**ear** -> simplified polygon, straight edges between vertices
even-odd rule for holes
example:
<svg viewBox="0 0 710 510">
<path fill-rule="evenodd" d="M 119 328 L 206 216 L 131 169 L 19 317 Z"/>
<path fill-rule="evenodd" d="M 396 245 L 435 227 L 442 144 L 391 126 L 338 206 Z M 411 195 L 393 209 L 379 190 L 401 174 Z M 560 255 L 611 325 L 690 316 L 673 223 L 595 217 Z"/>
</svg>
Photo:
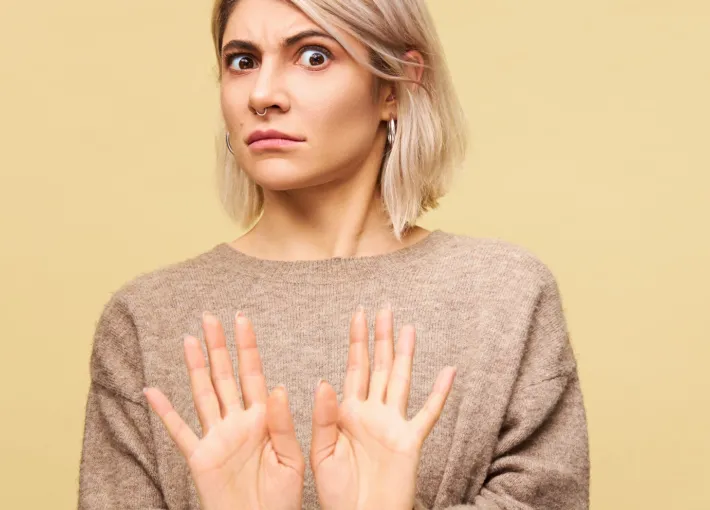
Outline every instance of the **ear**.
<svg viewBox="0 0 710 510">
<path fill-rule="evenodd" d="M 421 53 L 416 50 L 409 50 L 403 56 L 403 60 L 413 62 L 405 67 L 405 75 L 410 82 L 405 82 L 406 86 L 410 87 L 410 90 L 415 90 L 421 82 L 424 69 L 424 59 Z M 387 121 L 392 117 L 397 118 L 397 106 L 396 87 L 394 82 L 388 82 L 382 88 L 382 93 L 385 99 L 382 111 L 382 120 Z"/>
</svg>

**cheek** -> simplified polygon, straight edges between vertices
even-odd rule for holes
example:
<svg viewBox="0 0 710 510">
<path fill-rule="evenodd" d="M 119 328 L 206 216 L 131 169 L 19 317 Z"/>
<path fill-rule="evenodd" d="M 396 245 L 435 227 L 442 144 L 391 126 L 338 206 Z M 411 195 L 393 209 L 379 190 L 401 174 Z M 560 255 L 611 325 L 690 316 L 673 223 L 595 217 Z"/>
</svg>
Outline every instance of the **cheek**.
<svg viewBox="0 0 710 510">
<path fill-rule="evenodd" d="M 302 100 L 299 110 L 303 112 L 305 123 L 313 145 L 328 154 L 338 151 L 352 150 L 363 145 L 360 149 L 369 151 L 373 142 L 378 122 L 379 114 L 372 98 L 368 83 L 359 83 L 344 79 L 342 85 L 335 85 L 330 82 L 330 87 L 313 87 Z"/>
<path fill-rule="evenodd" d="M 222 84 L 220 88 L 220 104 L 222 113 L 226 124 L 229 129 L 236 132 L 238 126 L 243 122 L 242 116 L 242 104 L 240 100 L 240 92 L 232 85 L 226 85 Z"/>
</svg>

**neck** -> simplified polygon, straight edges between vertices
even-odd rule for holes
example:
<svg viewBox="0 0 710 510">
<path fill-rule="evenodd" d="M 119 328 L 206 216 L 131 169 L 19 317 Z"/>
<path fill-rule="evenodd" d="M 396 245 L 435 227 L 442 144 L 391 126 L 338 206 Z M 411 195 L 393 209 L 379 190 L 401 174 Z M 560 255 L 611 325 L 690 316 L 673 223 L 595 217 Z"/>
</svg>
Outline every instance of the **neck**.
<svg viewBox="0 0 710 510">
<path fill-rule="evenodd" d="M 340 257 L 354 257 L 378 255 L 394 251 L 415 243 L 428 235 L 428 231 L 416 226 L 406 231 L 399 242 L 391 230 L 387 215 L 382 205 L 376 168 L 374 172 L 357 172 L 344 180 L 332 180 L 323 184 L 295 190 L 282 191 L 264 190 L 264 211 L 259 221 L 251 230 L 231 243 L 234 248 L 254 257 L 278 260 L 313 260 Z"/>
</svg>

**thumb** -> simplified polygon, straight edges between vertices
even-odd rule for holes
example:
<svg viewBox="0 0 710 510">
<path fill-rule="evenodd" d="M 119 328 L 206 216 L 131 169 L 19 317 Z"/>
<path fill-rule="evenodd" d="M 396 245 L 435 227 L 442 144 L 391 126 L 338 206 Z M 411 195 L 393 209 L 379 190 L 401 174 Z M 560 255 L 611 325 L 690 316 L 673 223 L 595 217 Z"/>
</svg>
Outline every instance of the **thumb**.
<svg viewBox="0 0 710 510">
<path fill-rule="evenodd" d="M 339 434 L 337 423 L 338 421 L 338 407 L 337 396 L 335 391 L 330 384 L 321 380 L 316 388 L 312 422 L 311 461 L 312 468 L 314 469 L 326 458 L 333 454 L 335 449 Z"/>
<path fill-rule="evenodd" d="M 267 409 L 266 413 L 267 429 L 275 452 L 280 462 L 293 468 L 300 472 L 305 469 L 304 465 L 303 456 L 295 433 L 295 429 L 292 417 L 289 408 L 286 389 L 282 386 L 278 386 L 272 390 L 267 400 Z"/>
</svg>

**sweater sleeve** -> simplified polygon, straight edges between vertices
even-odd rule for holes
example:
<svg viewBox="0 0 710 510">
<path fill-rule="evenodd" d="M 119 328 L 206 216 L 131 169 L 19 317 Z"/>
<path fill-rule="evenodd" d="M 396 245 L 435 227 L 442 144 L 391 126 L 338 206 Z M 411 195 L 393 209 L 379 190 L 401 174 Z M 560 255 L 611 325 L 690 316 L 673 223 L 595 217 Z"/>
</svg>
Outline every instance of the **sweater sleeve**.
<svg viewBox="0 0 710 510">
<path fill-rule="evenodd" d="M 480 489 L 471 488 L 463 505 L 452 506 L 449 510 L 587 510 L 589 506 L 589 458 L 586 416 L 574 354 L 570 343 L 557 284 L 551 273 L 544 267 L 544 280 L 531 321 L 524 355 L 487 475 Z"/>
<path fill-rule="evenodd" d="M 91 379 L 85 410 L 85 418 L 79 477 L 78 509 L 85 510 L 117 508 L 146 510 L 167 508 L 158 482 L 157 465 L 153 450 L 148 405 L 142 394 L 144 378 L 136 328 L 129 311 L 115 293 L 105 306 L 96 327 L 90 362 Z"/>
</svg>

